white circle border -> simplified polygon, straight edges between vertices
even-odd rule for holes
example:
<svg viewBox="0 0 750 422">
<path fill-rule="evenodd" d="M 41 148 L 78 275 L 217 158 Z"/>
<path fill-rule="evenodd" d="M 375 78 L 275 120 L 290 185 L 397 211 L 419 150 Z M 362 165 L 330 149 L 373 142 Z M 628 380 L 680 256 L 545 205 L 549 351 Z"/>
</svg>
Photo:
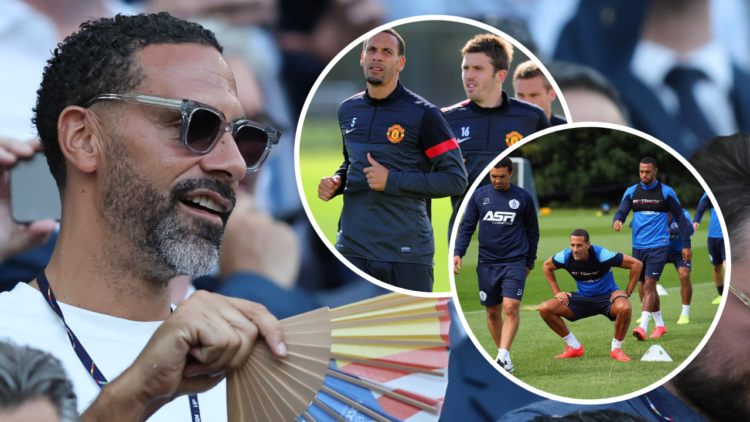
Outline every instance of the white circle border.
<svg viewBox="0 0 750 422">
<path fill-rule="evenodd" d="M 570 112 L 557 84 L 541 61 L 523 45 L 503 32 L 487 24 L 467 18 L 445 15 L 423 15 L 393 21 L 380 26 L 366 33 L 350 43 L 331 60 L 319 76 L 308 95 L 299 117 L 295 136 L 294 155 L 294 162 L 298 192 L 306 214 L 313 228 L 323 242 L 334 255 L 352 271 L 369 281 L 381 287 L 398 293 L 427 298 L 439 298 L 450 297 L 455 287 L 453 283 L 453 277 L 449 276 L 451 291 L 443 292 L 420 292 L 394 286 L 378 280 L 362 271 L 348 261 L 329 241 L 317 223 L 309 207 L 302 183 L 300 168 L 300 148 L 302 131 L 309 106 L 320 85 L 331 70 L 343 57 L 365 40 L 385 29 L 405 24 L 426 21 L 447 21 L 461 23 L 477 27 L 500 36 L 522 51 L 529 59 L 534 61 L 540 68 L 557 93 L 567 121 L 571 121 Z M 452 243 L 449 242 L 449 253 L 453 250 Z"/>
<path fill-rule="evenodd" d="M 723 295 L 721 302 L 710 327 L 699 344 L 693 351 L 676 369 L 657 381 L 645 387 L 625 395 L 602 399 L 578 399 L 565 397 L 543 391 L 524 382 L 499 368 L 494 359 L 487 353 L 479 342 L 467 323 L 458 298 L 453 270 L 449 276 L 451 287 L 452 295 L 458 316 L 467 334 L 478 350 L 492 366 L 496 368 L 500 373 L 520 387 L 548 399 L 572 404 L 585 405 L 597 405 L 610 404 L 631 399 L 647 393 L 669 381 L 692 361 L 703 348 L 713 333 L 724 310 L 727 295 Z M 714 204 L 718 204 L 711 190 L 697 171 L 685 158 L 663 142 L 650 135 L 635 129 L 620 125 L 600 122 L 581 122 L 555 126 L 535 133 L 521 140 L 498 155 L 483 171 L 468 191 L 457 215 L 463 215 L 469 200 L 481 181 L 496 163 L 520 147 L 541 137 L 554 132 L 578 128 L 602 128 L 623 131 L 642 138 L 655 144 L 668 152 L 682 163 L 694 176 Z M 725 274 L 725 286 L 731 281 L 731 251 L 725 221 L 720 209 L 715 206 L 724 235 L 727 259 Z M 448 259 L 452 269 L 453 261 L 452 251 L 455 247 L 456 233 L 461 221 L 457 218 L 451 230 Z"/>
</svg>

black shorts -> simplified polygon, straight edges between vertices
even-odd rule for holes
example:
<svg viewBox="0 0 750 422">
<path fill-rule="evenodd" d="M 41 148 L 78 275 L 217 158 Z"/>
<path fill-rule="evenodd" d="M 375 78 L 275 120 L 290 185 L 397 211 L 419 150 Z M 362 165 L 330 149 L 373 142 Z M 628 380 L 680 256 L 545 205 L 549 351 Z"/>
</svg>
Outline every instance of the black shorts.
<svg viewBox="0 0 750 422">
<path fill-rule="evenodd" d="M 483 306 L 494 306 L 503 302 L 503 298 L 516 299 L 520 301 L 523 296 L 523 291 L 525 287 L 526 275 L 526 265 L 507 265 L 487 266 L 481 265 L 476 268 L 480 293 L 480 301 Z"/>
<path fill-rule="evenodd" d="M 715 266 L 722 265 L 726 259 L 725 250 L 725 244 L 723 236 L 722 238 L 707 238 L 709 256 L 711 263 Z"/>
<path fill-rule="evenodd" d="M 351 263 L 364 272 L 381 281 L 394 286 L 415 291 L 426 292 L 432 292 L 434 278 L 432 266 L 420 264 L 393 262 L 372 260 L 352 257 L 346 257 Z"/>
<path fill-rule="evenodd" d="M 668 246 L 655 247 L 657 248 L 639 249 L 633 248 L 632 250 L 634 258 L 642 262 L 643 266 L 639 279 L 639 281 L 645 281 L 645 277 L 650 277 L 659 280 L 667 259 L 668 251 Z"/>
<path fill-rule="evenodd" d="M 611 316 L 609 312 L 613 302 L 610 302 L 611 293 L 593 296 L 584 296 L 576 291 L 571 293 L 568 306 L 574 314 L 574 318 L 569 320 L 571 322 L 597 315 L 604 315 L 612 321 L 616 321 L 616 318 Z M 622 297 L 628 297 L 624 296 L 619 296 Z"/>
<path fill-rule="evenodd" d="M 666 263 L 669 264 L 669 263 L 674 264 L 675 268 L 679 271 L 679 268 L 686 268 L 691 269 L 691 261 L 685 263 L 681 252 L 674 252 L 668 254 Z"/>
</svg>

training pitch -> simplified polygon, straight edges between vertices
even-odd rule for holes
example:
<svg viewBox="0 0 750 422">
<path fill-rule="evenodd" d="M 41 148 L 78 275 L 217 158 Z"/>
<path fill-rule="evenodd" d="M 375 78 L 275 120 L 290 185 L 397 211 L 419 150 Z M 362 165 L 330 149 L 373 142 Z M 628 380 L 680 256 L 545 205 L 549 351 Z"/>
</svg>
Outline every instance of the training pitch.
<svg viewBox="0 0 750 422">
<path fill-rule="evenodd" d="M 637 292 L 630 298 L 633 309 L 633 318 L 622 348 L 631 362 L 620 362 L 610 358 L 610 347 L 614 332 L 614 323 L 602 315 L 571 323 L 565 320 L 568 327 L 584 347 L 585 356 L 568 359 L 555 359 L 564 349 L 566 343 L 548 327 L 538 314 L 538 305 L 554 296 L 542 272 L 542 264 L 551 256 L 569 246 L 569 235 L 575 228 L 583 228 L 589 231 L 592 243 L 614 251 L 631 255 L 631 231 L 626 225 L 620 233 L 611 229 L 613 214 L 596 217 L 595 210 L 563 211 L 553 210 L 551 216 L 539 216 L 541 234 L 537 261 L 527 280 L 521 307 L 519 330 L 510 351 L 517 378 L 540 390 L 565 397 L 583 399 L 599 399 L 618 396 L 639 390 L 661 379 L 679 366 L 700 343 L 712 322 L 719 306 L 709 304 L 717 295 L 706 245 L 708 222 L 704 221 L 696 234 L 692 238 L 693 245 L 692 274 L 693 294 L 690 312 L 690 324 L 684 325 L 675 324 L 681 312 L 680 283 L 677 272 L 672 264 L 666 265 L 659 283 L 666 288 L 668 296 L 661 296 L 662 313 L 668 333 L 661 338 L 639 342 L 630 334 L 642 312 Z M 488 331 L 484 307 L 480 305 L 476 274 L 477 252 L 476 232 L 465 258 L 460 275 L 456 275 L 456 287 L 461 307 L 470 328 L 487 353 L 493 358 L 497 355 L 497 349 Z M 673 360 L 672 362 L 641 362 L 640 358 L 655 344 L 661 345 Z M 557 270 L 555 274 L 562 292 L 577 290 L 574 280 L 565 270 Z M 627 285 L 629 270 L 613 268 L 616 283 L 624 291 Z M 651 320 L 647 335 L 651 334 L 655 323 Z"/>
</svg>

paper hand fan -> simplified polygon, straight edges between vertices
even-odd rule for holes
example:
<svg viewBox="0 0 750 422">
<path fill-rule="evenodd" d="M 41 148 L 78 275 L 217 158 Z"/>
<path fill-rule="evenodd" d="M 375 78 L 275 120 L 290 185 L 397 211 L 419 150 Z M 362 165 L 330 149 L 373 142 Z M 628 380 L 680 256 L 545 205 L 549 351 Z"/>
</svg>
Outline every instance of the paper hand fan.
<svg viewBox="0 0 750 422">
<path fill-rule="evenodd" d="M 229 422 L 345 422 L 350 421 L 409 422 L 438 421 L 447 385 L 447 376 L 450 318 L 447 298 L 421 298 L 393 293 L 334 309 L 323 308 L 280 321 L 289 353 L 285 359 L 277 359 L 263 342 L 258 342 L 245 366 L 228 377 L 227 388 Z"/>
</svg>

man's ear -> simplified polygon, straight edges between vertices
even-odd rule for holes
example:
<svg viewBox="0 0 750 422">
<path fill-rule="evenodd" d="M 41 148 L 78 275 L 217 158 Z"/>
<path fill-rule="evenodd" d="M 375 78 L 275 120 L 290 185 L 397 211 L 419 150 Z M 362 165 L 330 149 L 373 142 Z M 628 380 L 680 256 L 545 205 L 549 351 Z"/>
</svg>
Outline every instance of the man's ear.
<svg viewBox="0 0 750 422">
<path fill-rule="evenodd" d="M 508 74 L 508 71 L 506 70 L 500 70 L 495 73 L 495 79 L 496 83 L 502 84 L 506 78 Z"/>
<path fill-rule="evenodd" d="M 401 56 L 399 59 L 399 64 L 397 68 L 399 72 L 403 70 L 405 66 L 406 57 L 405 56 Z"/>
<path fill-rule="evenodd" d="M 95 113 L 87 109 L 76 106 L 69 106 L 63 110 L 58 120 L 58 142 L 68 164 L 85 173 L 91 173 L 97 170 L 101 148 L 101 138 L 99 128 L 99 120 Z"/>
<path fill-rule="evenodd" d="M 361 53 L 360 62 L 360 66 L 363 67 L 364 65 L 364 58 L 365 52 L 363 48 L 363 51 Z"/>
<path fill-rule="evenodd" d="M 551 89 L 549 90 L 550 102 L 553 102 L 555 100 L 556 96 L 556 91 L 553 89 Z"/>
</svg>

